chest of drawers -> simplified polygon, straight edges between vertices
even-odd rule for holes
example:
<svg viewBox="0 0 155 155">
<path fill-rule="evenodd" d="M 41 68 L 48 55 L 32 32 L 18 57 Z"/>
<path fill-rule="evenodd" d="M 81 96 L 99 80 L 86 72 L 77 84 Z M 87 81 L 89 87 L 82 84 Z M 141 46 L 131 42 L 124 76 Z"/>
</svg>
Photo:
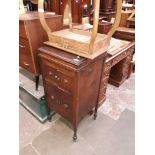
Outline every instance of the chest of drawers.
<svg viewBox="0 0 155 155">
<path fill-rule="evenodd" d="M 31 12 L 20 16 L 19 21 L 19 65 L 31 73 L 35 75 L 36 79 L 36 89 L 38 88 L 39 76 L 39 71 L 37 57 L 37 49 L 43 45 L 43 42 L 48 40 L 46 32 L 44 30 L 41 25 L 39 20 L 38 13 L 36 12 Z M 60 15 L 51 15 L 47 13 L 46 12 L 45 16 L 49 26 L 50 26 L 53 31 L 56 31 L 62 29 L 62 16 Z"/>
<path fill-rule="evenodd" d="M 73 125 L 74 133 L 73 139 L 76 140 L 77 138 L 77 127 L 82 118 L 88 114 L 94 107 L 95 109 L 94 118 L 96 118 L 97 114 L 98 101 L 100 84 L 101 78 L 101 72 L 105 62 L 106 52 L 96 58 L 92 60 L 85 59 L 69 53 L 67 53 L 61 50 L 46 46 L 39 49 L 39 61 L 41 72 L 43 77 L 43 81 L 46 97 L 47 102 L 49 107 L 50 108 L 58 113 L 67 120 Z"/>
</svg>

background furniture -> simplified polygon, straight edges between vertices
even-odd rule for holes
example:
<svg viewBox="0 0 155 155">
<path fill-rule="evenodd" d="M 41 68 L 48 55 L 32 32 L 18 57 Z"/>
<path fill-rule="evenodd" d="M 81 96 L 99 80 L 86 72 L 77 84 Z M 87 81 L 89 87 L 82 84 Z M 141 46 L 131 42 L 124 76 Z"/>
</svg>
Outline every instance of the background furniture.
<svg viewBox="0 0 155 155">
<path fill-rule="evenodd" d="M 82 58 L 73 54 L 54 48 L 46 46 L 39 49 L 39 60 L 40 64 L 41 72 L 43 76 L 43 81 L 45 92 L 46 98 L 49 108 L 50 108 L 58 113 L 67 120 L 73 125 L 74 133 L 73 139 L 76 140 L 77 138 L 77 130 L 78 124 L 84 116 L 85 117 L 94 107 L 95 109 L 94 118 L 96 118 L 98 105 L 99 90 L 101 78 L 101 72 L 104 66 L 106 51 L 101 55 L 93 60 Z"/>
<path fill-rule="evenodd" d="M 124 11 L 122 10 L 120 23 L 119 26 L 122 27 L 126 27 L 127 25 L 127 20 L 132 13 L 133 11 L 132 10 L 128 10 Z"/>
<path fill-rule="evenodd" d="M 20 16 L 19 21 L 19 65 L 23 68 L 35 75 L 36 83 L 36 89 L 38 88 L 39 78 L 39 71 L 37 57 L 37 49 L 43 45 L 43 42 L 48 40 L 48 39 L 47 35 L 39 21 L 38 12 L 30 12 Z M 47 22 L 49 26 L 54 31 L 62 29 L 62 16 L 60 15 L 51 15 L 47 13 L 46 12 L 45 17 Z"/>
<path fill-rule="evenodd" d="M 112 39 L 111 43 L 111 47 L 114 47 L 107 51 L 108 55 L 106 59 L 105 66 L 103 69 L 102 76 L 101 84 L 100 88 L 99 101 L 99 105 L 101 105 L 106 98 L 106 91 L 108 82 L 118 87 L 128 78 L 130 77 L 131 71 L 132 59 L 134 51 L 135 43 L 133 42 L 125 42 L 119 45 L 119 43 L 117 43 L 119 40 Z M 117 46 L 112 46 L 116 44 L 120 46 L 119 47 Z"/>
<path fill-rule="evenodd" d="M 131 28 L 123 27 L 118 27 L 113 36 L 115 38 L 124 40 L 133 41 L 135 40 L 135 29 Z"/>
<path fill-rule="evenodd" d="M 72 9 L 72 13 L 73 23 L 82 23 L 82 18 L 85 14 L 85 12 L 88 16 L 88 17 L 90 16 L 90 12 L 91 2 L 90 0 L 73 0 L 71 1 Z M 68 0 L 49 0 L 51 5 L 51 11 L 57 13 L 55 14 L 59 14 L 64 15 L 64 11 L 68 2 Z"/>
<path fill-rule="evenodd" d="M 29 12 L 30 11 L 37 11 L 38 9 L 38 0 L 23 0 L 24 5 L 27 6 Z M 51 11 L 51 1 L 54 1 L 52 0 L 45 0 L 44 5 L 45 10 L 47 11 Z"/>
<path fill-rule="evenodd" d="M 103 20 L 99 20 L 98 27 L 98 33 L 105 34 L 107 34 L 112 27 L 112 23 L 110 22 L 105 21 Z M 91 20 L 90 23 L 91 24 L 93 25 L 93 20 Z"/>
<path fill-rule="evenodd" d="M 112 17 L 114 17 L 116 13 L 115 10 L 115 0 L 100 0 L 100 16 L 102 16 L 106 17 L 106 20 L 110 22 Z"/>
</svg>

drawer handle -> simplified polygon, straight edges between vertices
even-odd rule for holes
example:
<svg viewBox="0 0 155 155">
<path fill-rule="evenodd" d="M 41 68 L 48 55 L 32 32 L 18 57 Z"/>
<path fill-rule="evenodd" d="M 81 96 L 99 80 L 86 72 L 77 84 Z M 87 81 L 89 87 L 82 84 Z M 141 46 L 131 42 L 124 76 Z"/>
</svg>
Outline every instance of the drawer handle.
<svg viewBox="0 0 155 155">
<path fill-rule="evenodd" d="M 50 71 L 49 74 L 50 75 L 54 74 Z"/>
<path fill-rule="evenodd" d="M 88 71 L 90 73 L 94 70 L 91 68 L 89 68 Z"/>
<path fill-rule="evenodd" d="M 69 108 L 68 104 L 64 104 L 64 106 L 67 110 L 68 106 Z"/>
<path fill-rule="evenodd" d="M 51 96 L 51 98 L 53 101 L 55 97 L 53 96 Z"/>
<path fill-rule="evenodd" d="M 59 81 L 61 79 L 56 75 L 53 77 Z"/>
<path fill-rule="evenodd" d="M 64 79 L 64 83 L 68 83 L 68 80 L 66 79 Z"/>
<path fill-rule="evenodd" d="M 24 63 L 25 66 L 29 66 L 31 65 L 25 62 Z"/>
<path fill-rule="evenodd" d="M 26 47 L 20 44 L 18 45 L 22 48 L 24 48 Z"/>
</svg>

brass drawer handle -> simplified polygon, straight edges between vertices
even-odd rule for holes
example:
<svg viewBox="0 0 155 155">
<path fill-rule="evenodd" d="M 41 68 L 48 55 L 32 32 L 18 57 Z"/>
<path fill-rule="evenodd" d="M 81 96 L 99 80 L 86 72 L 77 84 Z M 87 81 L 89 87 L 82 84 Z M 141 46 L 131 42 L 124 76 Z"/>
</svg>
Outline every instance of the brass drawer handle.
<svg viewBox="0 0 155 155">
<path fill-rule="evenodd" d="M 52 95 L 51 98 L 53 101 L 55 97 Z"/>
<path fill-rule="evenodd" d="M 90 73 L 94 70 L 91 68 L 89 68 L 88 71 Z"/>
<path fill-rule="evenodd" d="M 20 44 L 18 45 L 22 48 L 25 48 L 26 46 Z"/>
<path fill-rule="evenodd" d="M 64 83 L 68 83 L 68 80 L 66 79 L 64 79 Z"/>
<path fill-rule="evenodd" d="M 59 81 L 61 79 L 56 75 L 55 74 L 54 78 Z"/>
<path fill-rule="evenodd" d="M 31 65 L 25 62 L 24 63 L 25 66 L 29 66 Z"/>
<path fill-rule="evenodd" d="M 50 71 L 49 74 L 50 75 L 54 74 Z"/>
<path fill-rule="evenodd" d="M 67 108 L 69 107 L 68 104 L 64 104 L 64 107 Z"/>
</svg>

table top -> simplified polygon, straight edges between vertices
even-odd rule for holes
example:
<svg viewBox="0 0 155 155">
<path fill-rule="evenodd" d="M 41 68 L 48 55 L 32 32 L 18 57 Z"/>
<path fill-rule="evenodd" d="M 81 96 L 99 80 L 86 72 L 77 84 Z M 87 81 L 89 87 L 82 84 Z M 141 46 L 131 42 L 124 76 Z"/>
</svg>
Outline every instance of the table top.
<svg viewBox="0 0 155 155">
<path fill-rule="evenodd" d="M 133 45 L 134 44 L 136 43 L 128 41 L 118 39 L 112 38 L 110 42 L 110 46 L 108 51 L 106 52 L 111 56 L 113 56 L 119 52 L 124 50 L 126 48 Z"/>
</svg>

